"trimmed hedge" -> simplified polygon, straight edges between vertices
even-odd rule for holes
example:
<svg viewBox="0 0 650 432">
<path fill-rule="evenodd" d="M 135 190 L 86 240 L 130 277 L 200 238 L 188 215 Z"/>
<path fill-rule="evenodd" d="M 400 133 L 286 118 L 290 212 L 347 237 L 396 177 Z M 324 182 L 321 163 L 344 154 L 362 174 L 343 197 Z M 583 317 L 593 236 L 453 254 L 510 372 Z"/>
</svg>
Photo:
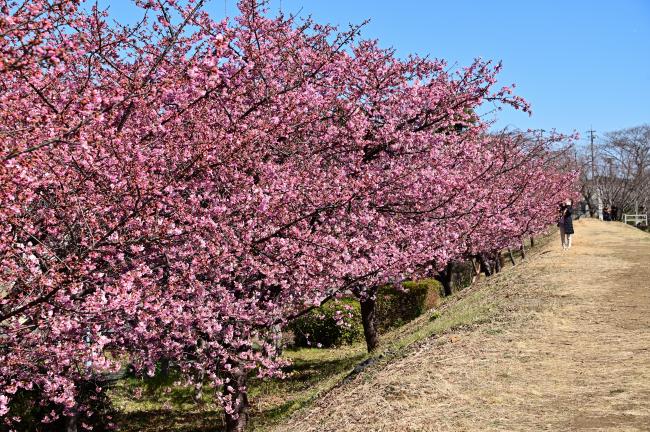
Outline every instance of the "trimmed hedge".
<svg viewBox="0 0 650 432">
<path fill-rule="evenodd" d="M 294 346 L 303 347 L 329 347 L 352 343 L 363 338 L 363 327 L 361 323 L 360 304 L 354 299 L 341 299 L 330 301 L 291 322 L 288 328 L 294 335 Z"/>
<path fill-rule="evenodd" d="M 442 285 L 437 281 L 433 279 L 423 279 L 418 281 L 409 281 L 402 284 L 406 291 L 400 291 L 391 286 L 387 286 L 380 288 L 377 295 L 376 312 L 377 325 L 380 333 L 404 324 L 414 319 L 426 311 L 439 305 L 444 293 Z"/>
<path fill-rule="evenodd" d="M 363 339 L 363 328 L 361 320 L 360 307 L 357 299 L 347 298 L 330 301 L 291 322 L 287 328 L 293 333 L 293 345 L 297 347 L 330 347 L 353 343 Z M 443 295 L 442 285 L 434 279 L 425 279 L 417 281 L 409 281 L 402 284 L 406 291 L 401 291 L 391 286 L 382 287 L 378 290 L 376 308 L 376 323 L 379 331 L 383 332 L 402 325 L 434 307 L 438 306 Z"/>
</svg>

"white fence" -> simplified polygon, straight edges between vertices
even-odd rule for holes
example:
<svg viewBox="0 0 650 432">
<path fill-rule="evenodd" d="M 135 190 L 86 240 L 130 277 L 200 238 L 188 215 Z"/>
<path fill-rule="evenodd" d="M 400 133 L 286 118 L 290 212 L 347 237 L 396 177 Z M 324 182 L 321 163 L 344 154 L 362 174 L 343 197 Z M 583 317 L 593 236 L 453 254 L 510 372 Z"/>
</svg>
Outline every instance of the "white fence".
<svg viewBox="0 0 650 432">
<path fill-rule="evenodd" d="M 648 218 L 647 214 L 624 214 L 623 216 L 623 220 L 626 224 L 629 223 L 633 224 L 636 226 L 637 224 L 642 223 L 646 225 L 648 225 Z"/>
</svg>

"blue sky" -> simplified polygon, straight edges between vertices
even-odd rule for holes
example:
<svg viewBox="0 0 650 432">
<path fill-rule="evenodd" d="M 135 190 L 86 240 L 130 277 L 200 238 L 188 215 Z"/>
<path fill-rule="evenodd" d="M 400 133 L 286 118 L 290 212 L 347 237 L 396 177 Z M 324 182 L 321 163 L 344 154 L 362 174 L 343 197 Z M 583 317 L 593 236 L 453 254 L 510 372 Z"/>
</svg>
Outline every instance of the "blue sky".
<svg viewBox="0 0 650 432">
<path fill-rule="evenodd" d="M 503 61 L 504 68 L 500 80 L 502 85 L 517 84 L 517 93 L 532 103 L 533 117 L 507 109 L 498 113 L 497 127 L 531 128 L 585 133 L 591 126 L 600 133 L 650 122 L 650 0 L 539 0 L 535 1 L 515 0 L 470 1 L 404 0 L 396 1 L 370 0 L 271 0 L 271 11 L 298 12 L 303 16 L 312 15 L 315 20 L 343 26 L 371 19 L 363 33 L 366 38 L 379 39 L 382 46 L 396 48 L 400 56 L 415 53 L 446 59 L 450 64 L 467 65 L 476 57 Z M 215 18 L 222 19 L 225 10 L 231 16 L 236 13 L 236 0 L 211 0 L 206 7 Z M 125 0 L 114 0 L 110 2 L 112 16 L 129 21 L 132 16 Z"/>
</svg>

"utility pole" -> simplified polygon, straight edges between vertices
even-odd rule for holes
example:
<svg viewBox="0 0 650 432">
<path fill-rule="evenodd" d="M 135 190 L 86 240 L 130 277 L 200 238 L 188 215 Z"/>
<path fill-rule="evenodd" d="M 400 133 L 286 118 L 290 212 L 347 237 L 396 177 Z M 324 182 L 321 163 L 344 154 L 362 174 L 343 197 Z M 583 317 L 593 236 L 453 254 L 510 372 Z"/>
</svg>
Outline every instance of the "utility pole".
<svg viewBox="0 0 650 432">
<path fill-rule="evenodd" d="M 587 131 L 590 135 L 590 139 L 591 161 L 591 173 L 592 181 L 594 181 L 595 177 L 595 161 L 594 142 L 595 132 L 592 127 L 591 129 Z"/>
<path fill-rule="evenodd" d="M 595 131 L 592 126 L 587 132 L 590 134 L 590 140 L 591 162 L 591 175 L 592 185 L 596 188 L 597 202 L 597 215 L 599 219 L 603 219 L 602 212 L 603 214 L 603 208 L 600 190 L 597 184 L 595 174 L 595 152 L 594 147 Z"/>
</svg>

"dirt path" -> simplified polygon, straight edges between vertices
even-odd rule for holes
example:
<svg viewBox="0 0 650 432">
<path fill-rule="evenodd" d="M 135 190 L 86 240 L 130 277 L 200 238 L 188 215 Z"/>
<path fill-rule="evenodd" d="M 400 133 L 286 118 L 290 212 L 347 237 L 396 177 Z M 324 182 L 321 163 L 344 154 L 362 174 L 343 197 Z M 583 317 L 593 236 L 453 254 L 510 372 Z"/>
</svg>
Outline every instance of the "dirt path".
<svg viewBox="0 0 650 432">
<path fill-rule="evenodd" d="M 572 250 L 562 252 L 558 240 L 548 244 L 524 264 L 507 270 L 494 279 L 497 310 L 488 322 L 430 339 L 403 357 L 359 376 L 350 383 L 333 391 L 305 412 L 300 412 L 278 430 L 289 431 L 571 431 L 575 430 L 650 431 L 650 235 L 618 223 L 581 220 L 576 223 L 577 235 Z"/>
</svg>

